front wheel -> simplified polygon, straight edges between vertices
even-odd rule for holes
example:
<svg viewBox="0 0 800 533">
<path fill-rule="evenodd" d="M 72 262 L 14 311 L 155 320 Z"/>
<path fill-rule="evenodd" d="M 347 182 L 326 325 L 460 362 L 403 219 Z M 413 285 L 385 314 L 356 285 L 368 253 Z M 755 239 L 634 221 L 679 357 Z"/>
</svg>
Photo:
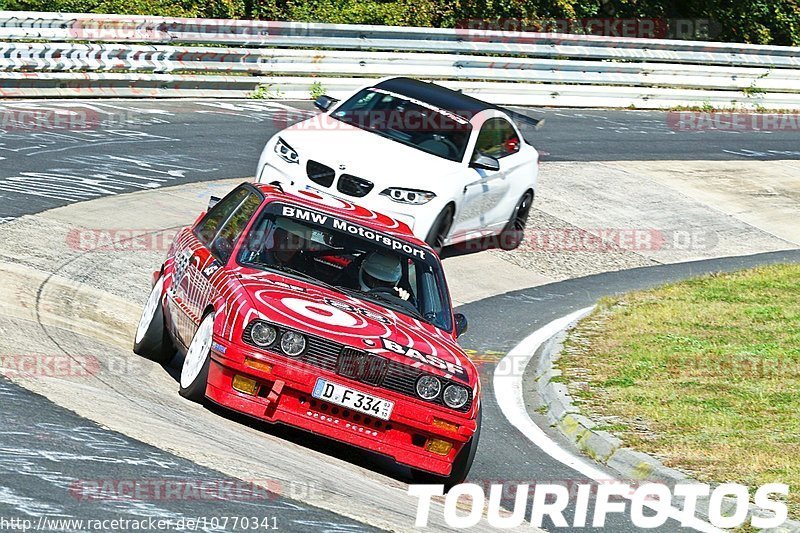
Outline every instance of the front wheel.
<svg viewBox="0 0 800 533">
<path fill-rule="evenodd" d="M 142 313 L 135 336 L 133 350 L 137 354 L 164 365 L 174 356 L 175 350 L 165 326 L 162 301 L 164 280 L 162 275 L 157 281 L 152 289 Z"/>
<path fill-rule="evenodd" d="M 478 447 L 482 421 L 482 410 L 479 408 L 476 420 L 477 427 L 475 432 L 471 438 L 464 446 L 455 459 L 452 466 L 451 473 L 447 476 L 439 476 L 423 471 L 412 469 L 412 478 L 415 483 L 424 484 L 443 484 L 446 491 L 459 484 L 465 481 L 474 461 L 474 458 Z"/>
<path fill-rule="evenodd" d="M 444 244 L 448 237 L 453 223 L 454 209 L 452 205 L 448 205 L 437 217 L 431 227 L 425 241 L 438 255 L 442 251 Z"/>
<path fill-rule="evenodd" d="M 185 356 L 180 375 L 180 395 L 199 404 L 204 402 L 210 364 L 210 354 L 213 335 L 214 313 L 210 312 L 204 317 L 193 337 Z"/>
<path fill-rule="evenodd" d="M 516 206 L 508 222 L 500 234 L 500 247 L 505 250 L 513 250 L 519 247 L 524 238 L 524 234 L 533 201 L 533 194 L 528 190 L 522 197 Z"/>
</svg>

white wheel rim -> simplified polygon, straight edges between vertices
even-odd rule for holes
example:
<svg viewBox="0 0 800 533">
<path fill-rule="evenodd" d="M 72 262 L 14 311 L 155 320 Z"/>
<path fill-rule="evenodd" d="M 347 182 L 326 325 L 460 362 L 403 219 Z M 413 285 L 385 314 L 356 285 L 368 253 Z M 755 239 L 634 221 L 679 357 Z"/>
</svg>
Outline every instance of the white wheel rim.
<svg viewBox="0 0 800 533">
<path fill-rule="evenodd" d="M 161 299 L 163 288 L 163 278 L 159 278 L 152 290 L 143 310 L 137 330 L 135 338 L 136 344 L 141 343 L 150 326 L 158 308 L 161 303 Z"/>
<path fill-rule="evenodd" d="M 180 384 L 183 389 L 185 389 L 192 385 L 200 373 L 209 355 L 212 341 L 214 317 L 213 313 L 207 316 L 201 323 L 191 342 L 186 354 L 182 368 Z"/>
</svg>

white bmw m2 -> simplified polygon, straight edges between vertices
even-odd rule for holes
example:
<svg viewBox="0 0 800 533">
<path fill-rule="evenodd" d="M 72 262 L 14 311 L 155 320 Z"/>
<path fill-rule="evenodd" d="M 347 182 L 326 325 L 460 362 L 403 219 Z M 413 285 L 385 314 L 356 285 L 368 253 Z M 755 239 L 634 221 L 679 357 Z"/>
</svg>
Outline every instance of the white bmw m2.
<svg viewBox="0 0 800 533">
<path fill-rule="evenodd" d="M 535 120 L 438 85 L 408 78 L 389 78 L 364 88 L 343 101 L 322 95 L 315 104 L 323 113 L 282 130 L 268 141 L 261 155 L 256 174 L 258 182 L 285 184 L 319 191 L 357 203 L 405 222 L 416 236 L 440 251 L 443 247 L 478 238 L 500 235 L 499 246 L 510 249 L 517 247 L 522 240 L 530 208 L 535 196 L 539 157 L 537 150 L 525 140 L 516 121 L 527 120 L 535 124 Z"/>
</svg>

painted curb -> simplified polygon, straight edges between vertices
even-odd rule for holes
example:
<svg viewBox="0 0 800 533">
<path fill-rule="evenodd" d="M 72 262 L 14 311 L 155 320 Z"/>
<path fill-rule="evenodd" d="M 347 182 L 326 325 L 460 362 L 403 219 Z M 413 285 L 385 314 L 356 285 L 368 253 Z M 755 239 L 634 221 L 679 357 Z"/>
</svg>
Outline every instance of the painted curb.
<svg viewBox="0 0 800 533">
<path fill-rule="evenodd" d="M 591 313 L 586 313 L 544 342 L 539 350 L 535 374 L 536 388 L 546 409 L 548 420 L 584 454 L 616 471 L 620 476 L 634 483 L 662 483 L 673 489 L 676 485 L 696 482 L 682 472 L 664 465 L 657 459 L 647 454 L 622 446 L 622 442 L 611 434 L 598 428 L 597 424 L 582 414 L 573 402 L 566 385 L 554 380 L 563 374 L 555 365 L 561 354 L 567 334 L 577 323 Z M 760 530 L 769 533 L 800 533 L 800 521 L 788 520 L 778 528 Z M 709 498 L 697 498 L 697 515 L 705 520 L 709 519 Z M 749 516 L 771 516 L 771 514 L 751 504 Z M 735 500 L 726 498 L 723 502 L 723 513 L 735 510 Z M 676 496 L 676 501 L 682 505 L 682 500 Z"/>
</svg>

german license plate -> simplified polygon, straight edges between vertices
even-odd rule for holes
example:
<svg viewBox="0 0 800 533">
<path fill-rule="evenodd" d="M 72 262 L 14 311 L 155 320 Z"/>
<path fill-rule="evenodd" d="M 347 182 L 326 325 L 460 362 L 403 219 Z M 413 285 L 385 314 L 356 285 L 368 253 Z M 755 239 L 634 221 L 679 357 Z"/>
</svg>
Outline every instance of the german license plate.
<svg viewBox="0 0 800 533">
<path fill-rule="evenodd" d="M 312 393 L 312 397 L 325 401 L 384 420 L 389 420 L 395 402 L 376 397 L 372 395 L 351 388 L 346 386 L 331 382 L 322 378 L 318 378 Z"/>
</svg>

